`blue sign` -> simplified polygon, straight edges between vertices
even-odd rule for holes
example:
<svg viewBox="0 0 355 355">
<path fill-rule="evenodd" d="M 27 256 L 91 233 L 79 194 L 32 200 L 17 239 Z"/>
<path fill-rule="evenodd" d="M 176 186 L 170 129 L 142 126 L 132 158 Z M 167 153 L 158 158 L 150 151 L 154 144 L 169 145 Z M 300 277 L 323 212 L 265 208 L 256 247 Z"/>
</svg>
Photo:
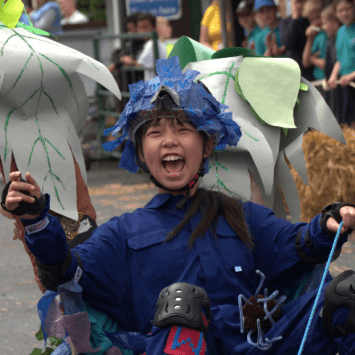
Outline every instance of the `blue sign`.
<svg viewBox="0 0 355 355">
<path fill-rule="evenodd" d="M 180 19 L 182 15 L 181 4 L 181 0 L 126 0 L 127 16 L 137 12 L 141 12 L 150 13 L 156 16 L 160 16 L 165 17 L 172 20 L 176 19 Z"/>
</svg>

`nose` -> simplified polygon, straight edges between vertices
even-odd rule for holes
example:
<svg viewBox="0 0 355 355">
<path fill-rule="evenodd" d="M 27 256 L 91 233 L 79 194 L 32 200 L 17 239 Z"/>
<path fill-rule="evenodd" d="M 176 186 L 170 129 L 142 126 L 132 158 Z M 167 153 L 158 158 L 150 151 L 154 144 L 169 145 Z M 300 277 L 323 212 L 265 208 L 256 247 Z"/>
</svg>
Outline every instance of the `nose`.
<svg viewBox="0 0 355 355">
<path fill-rule="evenodd" d="M 177 145 L 177 138 L 176 131 L 174 127 L 167 127 L 167 129 L 166 129 L 163 141 L 163 145 L 166 146 L 170 147 L 171 146 Z"/>
</svg>

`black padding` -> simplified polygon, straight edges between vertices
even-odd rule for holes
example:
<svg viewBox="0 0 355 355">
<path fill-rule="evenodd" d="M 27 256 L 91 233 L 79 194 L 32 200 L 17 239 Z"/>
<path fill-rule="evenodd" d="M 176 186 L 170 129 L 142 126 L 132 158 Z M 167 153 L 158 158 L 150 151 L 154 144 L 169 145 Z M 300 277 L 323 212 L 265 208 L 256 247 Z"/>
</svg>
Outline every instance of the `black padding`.
<svg viewBox="0 0 355 355">
<path fill-rule="evenodd" d="M 330 338 L 340 337 L 344 337 L 351 333 L 355 333 L 355 272 L 351 270 L 346 270 L 331 281 L 326 288 L 324 295 L 324 304 L 322 318 L 323 316 L 323 323 L 326 335 Z M 348 318 L 344 325 L 335 325 L 336 333 L 333 329 L 333 319 L 332 314 L 338 307 L 346 306 L 350 311 Z"/>
<path fill-rule="evenodd" d="M 323 263 L 327 261 L 329 256 L 330 250 L 328 251 L 319 250 L 315 248 L 311 240 L 310 239 L 308 230 L 306 231 L 305 238 L 305 245 L 312 251 L 314 255 L 313 257 L 309 256 L 305 253 L 303 251 L 301 248 L 301 238 L 302 228 L 298 233 L 296 238 L 295 245 L 296 249 L 301 260 L 305 263 L 310 265 L 314 265 Z M 332 260 L 333 261 L 335 260 L 339 257 L 341 253 L 341 249 L 337 249 L 339 250 L 335 250 Z"/>
<path fill-rule="evenodd" d="M 176 106 L 175 103 L 170 94 L 166 91 L 161 90 L 158 95 L 155 102 L 156 108 L 159 111 L 172 111 L 174 106 Z"/>
<path fill-rule="evenodd" d="M 159 327 L 166 327 L 175 325 L 179 325 L 200 331 L 205 332 L 208 325 L 206 325 L 202 316 L 202 306 L 205 310 L 208 322 L 210 318 L 210 301 L 205 290 L 197 286 L 182 282 L 178 283 L 175 283 L 163 289 L 160 293 L 156 306 L 156 312 L 153 325 Z"/>
<path fill-rule="evenodd" d="M 8 210 L 5 206 L 6 199 L 10 186 L 12 182 L 10 180 L 5 186 L 2 192 L 1 203 L 2 208 L 10 213 L 17 216 L 21 216 L 26 214 L 33 215 L 37 215 L 41 213 L 45 206 L 46 201 L 43 193 L 39 199 L 32 195 L 36 202 L 32 203 L 21 201 L 16 209 L 12 210 Z M 29 191 L 24 190 L 20 190 L 20 192 L 28 196 L 32 196 Z M 28 183 L 21 176 L 20 178 L 20 182 Z"/>
<path fill-rule="evenodd" d="M 86 231 L 76 235 L 75 236 L 73 239 L 68 242 L 68 246 L 70 250 L 71 249 L 78 245 L 83 243 L 90 238 L 93 232 L 97 227 L 97 225 L 95 221 L 90 217 L 86 215 L 85 214 L 81 220 L 81 224 L 87 218 L 91 226 L 89 230 Z"/>
<path fill-rule="evenodd" d="M 64 277 L 65 273 L 67 269 L 70 265 L 72 260 L 71 252 L 69 250 L 67 256 L 61 265 L 47 265 L 42 263 L 37 259 L 35 259 L 37 266 L 38 271 L 39 279 L 41 283 L 47 290 L 56 291 L 58 286 L 67 282 L 70 281 Z M 78 259 L 78 265 L 82 268 L 82 263 L 79 254 L 75 253 Z"/>
<path fill-rule="evenodd" d="M 341 208 L 346 206 L 355 207 L 355 205 L 354 204 L 335 202 L 333 203 L 328 205 L 322 210 L 322 214 L 319 223 L 323 231 L 328 235 L 334 238 L 335 238 L 336 234 L 336 233 L 329 230 L 326 225 L 327 221 L 330 217 L 333 217 L 339 224 L 342 220 L 342 218 L 340 214 L 340 210 Z M 349 235 L 353 232 L 353 229 L 349 228 L 345 233 L 340 234 L 340 237 L 343 237 Z"/>
</svg>

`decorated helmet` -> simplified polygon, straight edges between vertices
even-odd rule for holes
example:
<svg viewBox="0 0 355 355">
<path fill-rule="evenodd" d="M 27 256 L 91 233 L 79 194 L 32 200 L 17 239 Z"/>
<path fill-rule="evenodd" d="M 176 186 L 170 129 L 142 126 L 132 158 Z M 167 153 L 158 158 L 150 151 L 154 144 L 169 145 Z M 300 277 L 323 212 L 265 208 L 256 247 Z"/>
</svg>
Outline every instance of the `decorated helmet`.
<svg viewBox="0 0 355 355">
<path fill-rule="evenodd" d="M 105 130 L 104 135 L 111 133 L 115 136 L 122 128 L 122 133 L 116 140 L 102 144 L 105 150 L 111 151 L 127 139 L 121 158 L 119 167 L 124 168 L 135 174 L 141 166 L 148 174 L 150 169 L 138 158 L 136 142 L 136 131 L 147 121 L 162 117 L 186 118 L 200 131 L 204 132 L 213 139 L 215 150 L 222 150 L 228 145 L 236 146 L 241 136 L 240 126 L 233 121 L 231 112 L 225 112 L 227 106 L 222 104 L 215 99 L 207 88 L 201 82 L 194 80 L 200 73 L 191 69 L 182 74 L 177 56 L 164 60 L 157 60 L 156 67 L 158 75 L 153 79 L 145 82 L 141 81 L 129 86 L 130 99 L 114 127 Z M 208 172 L 208 159 L 203 159 L 198 174 L 194 180 Z M 164 187 L 150 174 L 151 180 L 159 187 Z M 194 185 L 190 183 L 183 188 L 174 191 L 188 190 Z"/>
</svg>

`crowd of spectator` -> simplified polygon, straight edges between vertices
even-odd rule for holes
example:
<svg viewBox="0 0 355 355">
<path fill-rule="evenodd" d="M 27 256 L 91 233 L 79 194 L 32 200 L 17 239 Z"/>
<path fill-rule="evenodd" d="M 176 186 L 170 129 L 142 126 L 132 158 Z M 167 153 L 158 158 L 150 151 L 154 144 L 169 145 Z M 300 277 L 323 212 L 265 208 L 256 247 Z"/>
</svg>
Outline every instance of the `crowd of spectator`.
<svg viewBox="0 0 355 355">
<path fill-rule="evenodd" d="M 355 71 L 355 0 L 291 0 L 291 14 L 285 18 L 280 18 L 279 9 L 273 0 L 241 0 L 236 10 L 236 18 L 244 32 L 245 39 L 242 46 L 254 50 L 256 55 L 271 57 L 284 57 L 293 59 L 299 64 L 302 76 L 315 84 L 342 125 L 355 125 Z M 31 0 L 32 7 L 25 8 L 28 16 L 34 26 L 56 35 L 63 33 L 62 26 L 68 24 L 86 23 L 90 20 L 76 8 L 76 0 Z M 144 71 L 128 73 L 128 84 L 144 79 L 148 80 L 154 77 L 154 47 L 152 38 L 125 41 L 123 47 L 113 53 L 112 62 L 108 68 L 119 79 L 122 66 L 144 67 Z M 126 18 L 126 33 L 148 33 L 156 30 L 159 37 L 158 44 L 159 58 L 167 58 L 169 47 L 173 47 L 172 28 L 168 19 L 161 17 L 157 18 L 148 13 L 136 13 Z M 202 19 L 200 29 L 200 43 L 217 51 L 223 48 L 221 12 L 219 0 L 212 0 Z M 232 30 L 233 26 L 230 11 L 226 15 L 228 41 L 231 46 Z M 29 20 L 23 15 L 20 20 L 25 23 Z"/>
<path fill-rule="evenodd" d="M 35 28 L 41 29 L 54 35 L 58 35 L 63 34 L 63 26 L 69 24 L 76 24 L 87 23 L 89 22 L 89 18 L 77 9 L 77 0 L 59 0 L 55 1 L 47 0 L 32 0 L 30 5 L 25 1 L 25 13 L 22 14 L 19 21 L 29 26 L 29 19 Z"/>
<path fill-rule="evenodd" d="M 302 76 L 315 84 L 336 116 L 341 126 L 345 125 L 354 126 L 355 122 L 355 89 L 352 85 L 355 78 L 355 5 L 353 0 L 335 0 L 331 1 L 319 0 L 291 0 L 291 13 L 288 17 L 281 19 L 278 15 L 279 9 L 273 0 L 242 0 L 235 13 L 239 23 L 244 29 L 245 39 L 243 46 L 250 49 L 255 50 L 255 54 L 271 57 L 281 57 L 292 58 L 299 64 Z"/>
</svg>

